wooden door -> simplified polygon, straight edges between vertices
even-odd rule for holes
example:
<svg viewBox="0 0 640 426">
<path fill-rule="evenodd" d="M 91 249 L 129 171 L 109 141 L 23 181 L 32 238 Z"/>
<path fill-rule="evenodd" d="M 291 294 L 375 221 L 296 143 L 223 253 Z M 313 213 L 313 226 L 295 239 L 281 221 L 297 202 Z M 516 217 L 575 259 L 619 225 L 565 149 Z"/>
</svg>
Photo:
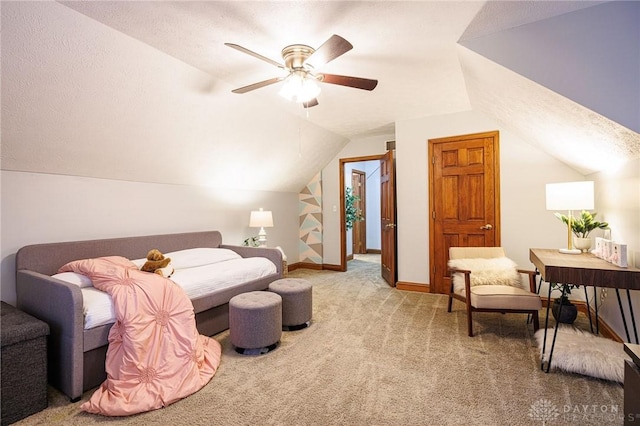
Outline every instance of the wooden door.
<svg viewBox="0 0 640 426">
<path fill-rule="evenodd" d="M 499 135 L 497 131 L 477 134 L 429 140 L 429 161 L 430 177 L 429 181 L 430 227 L 430 284 L 431 292 L 449 294 L 450 280 L 447 269 L 449 247 L 453 246 L 472 247 L 500 245 L 499 168 Z"/>
<path fill-rule="evenodd" d="M 366 238 L 366 174 L 365 172 L 353 169 L 352 172 L 352 193 L 358 198 L 354 204 L 354 206 L 363 218 L 361 221 L 357 221 L 353 224 L 352 233 L 353 254 L 363 254 L 367 253 Z"/>
<path fill-rule="evenodd" d="M 381 273 L 384 280 L 390 285 L 395 287 L 397 281 L 396 260 L 396 207 L 395 182 L 394 151 L 388 151 L 381 160 L 381 165 L 380 169 L 381 177 L 380 182 L 381 204 Z"/>
</svg>

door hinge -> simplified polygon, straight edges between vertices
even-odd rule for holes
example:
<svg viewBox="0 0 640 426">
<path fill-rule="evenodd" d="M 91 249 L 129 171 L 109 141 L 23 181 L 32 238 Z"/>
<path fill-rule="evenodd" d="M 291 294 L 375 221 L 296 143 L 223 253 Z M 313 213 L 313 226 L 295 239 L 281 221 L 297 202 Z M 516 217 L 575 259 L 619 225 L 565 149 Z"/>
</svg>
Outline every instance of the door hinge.
<svg viewBox="0 0 640 426">
<path fill-rule="evenodd" d="M 435 156 L 432 156 L 432 164 L 435 164 Z"/>
<path fill-rule="evenodd" d="M 435 219 L 436 217 L 436 212 L 434 211 L 432 211 L 432 219 Z"/>
</svg>

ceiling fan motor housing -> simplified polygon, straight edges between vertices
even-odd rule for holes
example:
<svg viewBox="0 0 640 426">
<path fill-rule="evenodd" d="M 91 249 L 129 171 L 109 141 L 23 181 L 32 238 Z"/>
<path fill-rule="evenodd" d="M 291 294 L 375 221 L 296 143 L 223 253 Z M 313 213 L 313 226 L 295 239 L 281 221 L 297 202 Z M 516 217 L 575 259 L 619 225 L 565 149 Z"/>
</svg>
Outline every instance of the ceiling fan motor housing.
<svg viewBox="0 0 640 426">
<path fill-rule="evenodd" d="M 292 70 L 303 69 L 305 68 L 305 62 L 315 51 L 312 47 L 305 45 L 298 44 L 294 44 L 286 47 L 282 51 L 282 57 L 285 63 L 286 67 Z M 309 70 L 314 68 L 308 63 L 306 66 Z"/>
</svg>

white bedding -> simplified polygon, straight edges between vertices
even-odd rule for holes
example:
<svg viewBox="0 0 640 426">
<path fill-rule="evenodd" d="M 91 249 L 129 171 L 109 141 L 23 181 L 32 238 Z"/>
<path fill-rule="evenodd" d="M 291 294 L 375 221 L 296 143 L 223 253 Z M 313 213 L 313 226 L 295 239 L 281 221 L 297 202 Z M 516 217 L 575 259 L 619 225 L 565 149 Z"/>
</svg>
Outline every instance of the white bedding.
<svg viewBox="0 0 640 426">
<path fill-rule="evenodd" d="M 170 279 L 182 288 L 190 299 L 198 298 L 224 288 L 228 288 L 270 275 L 276 272 L 276 267 L 269 259 L 259 257 L 241 258 L 221 261 L 217 263 L 183 269 L 176 269 Z M 93 287 L 85 287 L 81 289 L 83 296 L 84 330 L 90 329 L 98 326 L 115 322 L 115 314 L 111 296 Z"/>
</svg>

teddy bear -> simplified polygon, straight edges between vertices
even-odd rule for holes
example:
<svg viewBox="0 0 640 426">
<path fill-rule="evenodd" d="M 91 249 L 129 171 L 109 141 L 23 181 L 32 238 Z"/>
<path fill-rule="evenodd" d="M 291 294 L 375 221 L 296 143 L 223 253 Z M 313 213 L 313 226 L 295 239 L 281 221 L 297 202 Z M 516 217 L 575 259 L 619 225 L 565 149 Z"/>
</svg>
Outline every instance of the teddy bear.
<svg viewBox="0 0 640 426">
<path fill-rule="evenodd" d="M 171 259 L 169 258 L 165 258 L 163 254 L 157 249 L 153 249 L 148 252 L 146 257 L 147 261 L 145 263 L 140 269 L 146 272 L 156 273 L 167 278 L 172 275 L 174 270 L 170 265 Z"/>
</svg>

